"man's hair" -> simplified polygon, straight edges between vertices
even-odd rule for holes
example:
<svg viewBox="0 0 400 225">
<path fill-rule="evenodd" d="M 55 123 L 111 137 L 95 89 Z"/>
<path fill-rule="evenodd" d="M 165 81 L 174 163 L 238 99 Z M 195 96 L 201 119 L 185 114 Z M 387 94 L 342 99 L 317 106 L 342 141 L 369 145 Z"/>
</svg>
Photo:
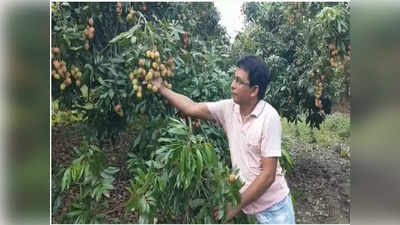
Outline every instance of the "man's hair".
<svg viewBox="0 0 400 225">
<path fill-rule="evenodd" d="M 249 77 L 250 87 L 256 85 L 260 86 L 259 87 L 258 98 L 259 100 L 263 99 L 264 96 L 266 91 L 266 87 L 267 87 L 270 81 L 270 74 L 269 69 L 265 62 L 258 58 L 254 56 L 247 56 L 242 58 L 237 62 L 237 67 L 242 69 L 247 72 Z"/>
</svg>

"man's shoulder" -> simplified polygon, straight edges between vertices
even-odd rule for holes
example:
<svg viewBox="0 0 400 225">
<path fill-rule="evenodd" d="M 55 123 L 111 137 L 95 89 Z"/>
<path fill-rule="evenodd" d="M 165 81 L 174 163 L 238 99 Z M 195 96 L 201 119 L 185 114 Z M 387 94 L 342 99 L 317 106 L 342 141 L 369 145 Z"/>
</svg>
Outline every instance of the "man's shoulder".
<svg viewBox="0 0 400 225">
<path fill-rule="evenodd" d="M 227 104 L 232 104 L 233 105 L 234 104 L 233 99 L 224 99 L 217 101 L 220 102 Z"/>
<path fill-rule="evenodd" d="M 210 112 L 214 112 L 219 111 L 219 112 L 223 111 L 230 110 L 232 109 L 234 104 L 232 99 L 224 99 L 222 100 L 221 100 L 213 102 L 208 102 L 206 103 L 208 108 Z"/>
<path fill-rule="evenodd" d="M 226 107 L 233 106 L 234 104 L 233 100 L 231 99 L 223 99 L 218 101 L 212 102 L 208 102 L 208 104 L 213 104 Z"/>
<path fill-rule="evenodd" d="M 279 113 L 275 107 L 274 107 L 269 103 L 263 100 L 262 100 L 265 106 L 264 105 L 263 113 L 270 118 L 272 117 L 276 117 L 280 118 Z"/>
<path fill-rule="evenodd" d="M 206 104 L 208 108 L 208 110 L 212 116 L 214 120 L 223 125 L 224 123 L 225 125 L 225 119 L 231 115 L 233 111 L 234 104 L 232 99 L 224 99 L 222 100 L 221 100 L 213 102 L 207 102 Z"/>
</svg>

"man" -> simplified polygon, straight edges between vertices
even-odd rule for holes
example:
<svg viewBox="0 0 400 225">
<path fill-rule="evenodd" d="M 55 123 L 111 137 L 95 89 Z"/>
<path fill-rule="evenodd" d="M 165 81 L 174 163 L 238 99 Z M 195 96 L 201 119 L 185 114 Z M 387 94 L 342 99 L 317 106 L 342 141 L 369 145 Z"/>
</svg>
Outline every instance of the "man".
<svg viewBox="0 0 400 225">
<path fill-rule="evenodd" d="M 291 224 L 295 223 L 294 213 L 288 187 L 278 160 L 281 155 L 281 127 L 279 114 L 271 105 L 262 100 L 270 79 L 269 69 L 263 61 L 253 56 L 249 56 L 239 59 L 231 86 L 232 94 L 232 99 L 205 103 L 196 103 L 187 97 L 162 86 L 161 77 L 151 82 L 158 87 L 159 93 L 163 96 L 174 106 L 188 116 L 203 119 L 217 121 L 224 129 L 228 138 L 232 163 L 232 167 L 239 168 L 239 177 L 245 184 L 241 190 L 241 203 L 234 209 L 230 203 L 227 208 L 227 223 L 242 210 L 245 214 L 255 214 L 258 222 L 265 224 L 275 224 L 282 223 Z"/>
</svg>

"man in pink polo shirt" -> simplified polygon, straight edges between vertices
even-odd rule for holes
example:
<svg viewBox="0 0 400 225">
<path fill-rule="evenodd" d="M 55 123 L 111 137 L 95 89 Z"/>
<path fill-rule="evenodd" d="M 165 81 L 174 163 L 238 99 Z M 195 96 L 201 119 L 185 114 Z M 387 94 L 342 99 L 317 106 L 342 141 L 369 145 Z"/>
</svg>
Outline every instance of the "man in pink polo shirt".
<svg viewBox="0 0 400 225">
<path fill-rule="evenodd" d="M 239 168 L 239 177 L 245 184 L 241 190 L 241 202 L 235 209 L 229 204 L 227 208 L 227 222 L 241 211 L 247 214 L 255 214 L 258 222 L 264 224 L 295 224 L 295 217 L 288 187 L 277 158 L 281 156 L 281 127 L 279 114 L 271 105 L 262 100 L 270 79 L 269 69 L 263 61 L 253 56 L 248 56 L 239 60 L 231 86 L 232 92 L 232 99 L 203 103 L 196 103 L 187 97 L 177 93 L 163 86 L 160 78 L 152 82 L 158 87 L 160 93 L 173 105 L 188 116 L 197 118 L 217 121 L 223 127 L 228 139 L 232 164 L 233 168 Z"/>
</svg>

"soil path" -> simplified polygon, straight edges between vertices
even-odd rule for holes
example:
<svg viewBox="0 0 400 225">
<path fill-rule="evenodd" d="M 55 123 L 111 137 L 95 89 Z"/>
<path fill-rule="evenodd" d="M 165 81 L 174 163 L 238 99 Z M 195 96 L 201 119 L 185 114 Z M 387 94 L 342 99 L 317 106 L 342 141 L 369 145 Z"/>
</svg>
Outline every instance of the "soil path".
<svg viewBox="0 0 400 225">
<path fill-rule="evenodd" d="M 342 148 L 342 144 L 338 144 L 333 147 L 328 149 L 306 149 L 298 147 L 290 150 L 295 166 L 294 174 L 287 175 L 287 180 L 291 189 L 295 197 L 295 203 L 296 223 L 316 223 L 320 224 L 333 223 L 350 223 L 350 209 L 351 197 L 350 192 L 351 188 L 350 175 L 350 161 L 349 157 L 341 155 Z"/>
</svg>

